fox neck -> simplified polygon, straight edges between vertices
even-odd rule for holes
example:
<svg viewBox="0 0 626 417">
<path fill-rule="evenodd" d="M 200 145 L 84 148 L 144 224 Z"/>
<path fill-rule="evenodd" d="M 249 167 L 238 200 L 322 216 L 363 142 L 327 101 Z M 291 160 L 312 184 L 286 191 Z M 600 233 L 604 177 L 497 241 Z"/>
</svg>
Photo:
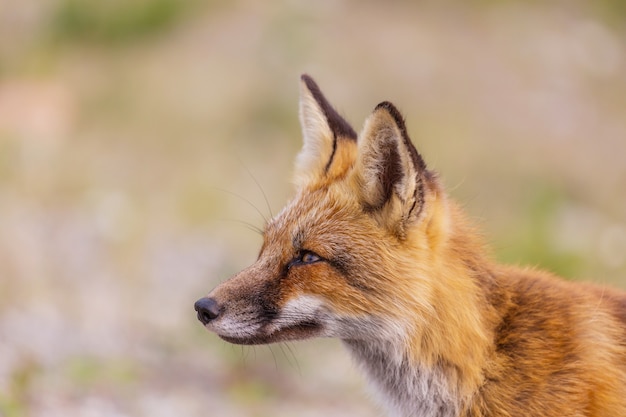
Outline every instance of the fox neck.
<svg viewBox="0 0 626 417">
<path fill-rule="evenodd" d="M 385 405 L 399 417 L 452 417 L 457 416 L 462 402 L 446 375 L 450 371 L 438 366 L 429 368 L 413 363 L 412 359 L 405 354 L 397 355 L 390 355 L 390 351 L 398 348 L 394 346 L 377 345 L 364 341 L 344 340 L 345 344 L 351 352 L 353 356 L 369 377 L 370 382 L 378 395 L 381 403 Z"/>
<path fill-rule="evenodd" d="M 438 417 L 457 416 L 466 410 L 484 382 L 484 373 L 493 350 L 493 334 L 498 313 L 495 306 L 500 296 L 500 290 L 494 278 L 494 267 L 484 254 L 482 244 L 461 216 L 454 212 L 456 221 L 450 225 L 446 238 L 431 247 L 435 250 L 432 257 L 439 260 L 431 271 L 430 280 L 433 284 L 430 303 L 435 307 L 430 311 L 406 311 L 400 319 L 390 319 L 391 326 L 379 325 L 381 335 L 387 335 L 384 340 L 343 340 L 352 354 L 364 370 L 384 402 L 400 417 Z M 401 321 L 405 323 L 405 329 L 398 334 L 389 331 L 390 327 L 398 328 Z M 417 317 L 420 324 L 413 323 Z"/>
</svg>

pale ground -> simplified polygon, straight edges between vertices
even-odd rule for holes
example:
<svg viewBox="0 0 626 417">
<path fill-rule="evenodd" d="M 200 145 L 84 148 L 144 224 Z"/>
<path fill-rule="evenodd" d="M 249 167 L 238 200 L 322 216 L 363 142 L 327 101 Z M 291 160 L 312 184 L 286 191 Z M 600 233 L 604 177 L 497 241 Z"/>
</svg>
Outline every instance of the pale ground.
<svg viewBox="0 0 626 417">
<path fill-rule="evenodd" d="M 381 416 L 366 393 L 363 380 L 338 341 L 310 341 L 269 347 L 243 348 L 231 346 L 204 331 L 195 318 L 192 303 L 219 282 L 254 260 L 261 240 L 240 221 L 261 227 L 268 212 L 264 192 L 275 215 L 290 194 L 291 167 L 300 142 L 297 114 L 298 78 L 303 71 L 313 75 L 332 102 L 358 128 L 377 102 L 391 99 L 406 115 L 411 136 L 429 164 L 441 173 L 451 192 L 482 225 L 500 260 L 538 265 L 575 278 L 585 278 L 626 288 L 626 41 L 624 15 L 610 16 L 612 1 L 602 13 L 588 3 L 448 2 L 441 6 L 349 1 L 216 2 L 193 6 L 168 29 L 116 43 L 79 37 L 54 38 L 50 21 L 61 1 L 0 0 L 0 416 L 303 416 Z"/>
</svg>

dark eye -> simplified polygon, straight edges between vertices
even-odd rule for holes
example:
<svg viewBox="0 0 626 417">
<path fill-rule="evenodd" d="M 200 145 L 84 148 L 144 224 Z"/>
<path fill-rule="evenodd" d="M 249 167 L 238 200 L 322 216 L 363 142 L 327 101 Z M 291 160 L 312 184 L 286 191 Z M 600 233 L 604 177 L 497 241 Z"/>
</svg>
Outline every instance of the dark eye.
<svg viewBox="0 0 626 417">
<path fill-rule="evenodd" d="M 294 266 L 298 266 L 307 265 L 319 262 L 325 259 L 311 251 L 301 250 L 292 260 L 292 261 L 287 264 L 287 270 Z"/>
<path fill-rule="evenodd" d="M 300 255 L 299 260 L 302 264 L 309 264 L 317 262 L 322 260 L 322 258 L 318 255 L 314 253 L 309 251 L 305 251 Z"/>
</svg>

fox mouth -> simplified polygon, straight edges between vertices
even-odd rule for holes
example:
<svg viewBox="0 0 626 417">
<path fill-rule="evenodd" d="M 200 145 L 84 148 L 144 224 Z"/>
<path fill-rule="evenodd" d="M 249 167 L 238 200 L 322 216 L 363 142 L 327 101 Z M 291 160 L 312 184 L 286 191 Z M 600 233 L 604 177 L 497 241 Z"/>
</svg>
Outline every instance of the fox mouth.
<svg viewBox="0 0 626 417">
<path fill-rule="evenodd" d="M 267 344 L 286 341 L 300 340 L 328 334 L 328 318 L 319 300 L 312 297 L 305 296 L 289 301 L 280 309 L 265 309 L 254 306 L 240 307 L 236 305 L 228 307 L 228 304 L 221 304 L 214 298 L 206 297 L 199 300 L 194 305 L 199 321 L 210 331 L 215 333 L 224 340 L 230 343 L 242 345 L 252 345 Z"/>
<path fill-rule="evenodd" d="M 319 335 L 323 329 L 320 323 L 312 321 L 305 321 L 300 323 L 285 327 L 279 329 L 270 333 L 266 333 L 262 331 L 255 335 L 237 336 L 221 334 L 218 333 L 218 336 L 229 343 L 241 345 L 257 345 L 306 339 Z"/>
</svg>

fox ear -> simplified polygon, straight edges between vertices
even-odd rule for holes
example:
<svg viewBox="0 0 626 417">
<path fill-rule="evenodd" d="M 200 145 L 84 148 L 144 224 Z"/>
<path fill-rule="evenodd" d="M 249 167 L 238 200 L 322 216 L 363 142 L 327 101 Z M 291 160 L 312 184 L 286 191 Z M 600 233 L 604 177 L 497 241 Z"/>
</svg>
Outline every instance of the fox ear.
<svg viewBox="0 0 626 417">
<path fill-rule="evenodd" d="M 355 177 L 360 200 L 364 210 L 374 214 L 380 219 L 398 235 L 403 237 L 405 226 L 409 220 L 418 218 L 423 208 L 425 180 L 429 175 L 425 163 L 408 136 L 403 118 L 395 106 L 387 101 L 378 105 L 366 121 L 359 139 L 358 156 L 355 168 Z"/>
<path fill-rule="evenodd" d="M 352 164 L 348 157 L 346 148 L 355 148 L 357 134 L 353 129 L 328 102 L 315 82 L 310 76 L 303 74 L 301 78 L 300 109 L 300 120 L 302 128 L 304 145 L 296 160 L 296 176 L 295 181 L 298 186 L 303 186 L 317 180 L 332 179 L 347 170 L 346 164 Z"/>
</svg>

